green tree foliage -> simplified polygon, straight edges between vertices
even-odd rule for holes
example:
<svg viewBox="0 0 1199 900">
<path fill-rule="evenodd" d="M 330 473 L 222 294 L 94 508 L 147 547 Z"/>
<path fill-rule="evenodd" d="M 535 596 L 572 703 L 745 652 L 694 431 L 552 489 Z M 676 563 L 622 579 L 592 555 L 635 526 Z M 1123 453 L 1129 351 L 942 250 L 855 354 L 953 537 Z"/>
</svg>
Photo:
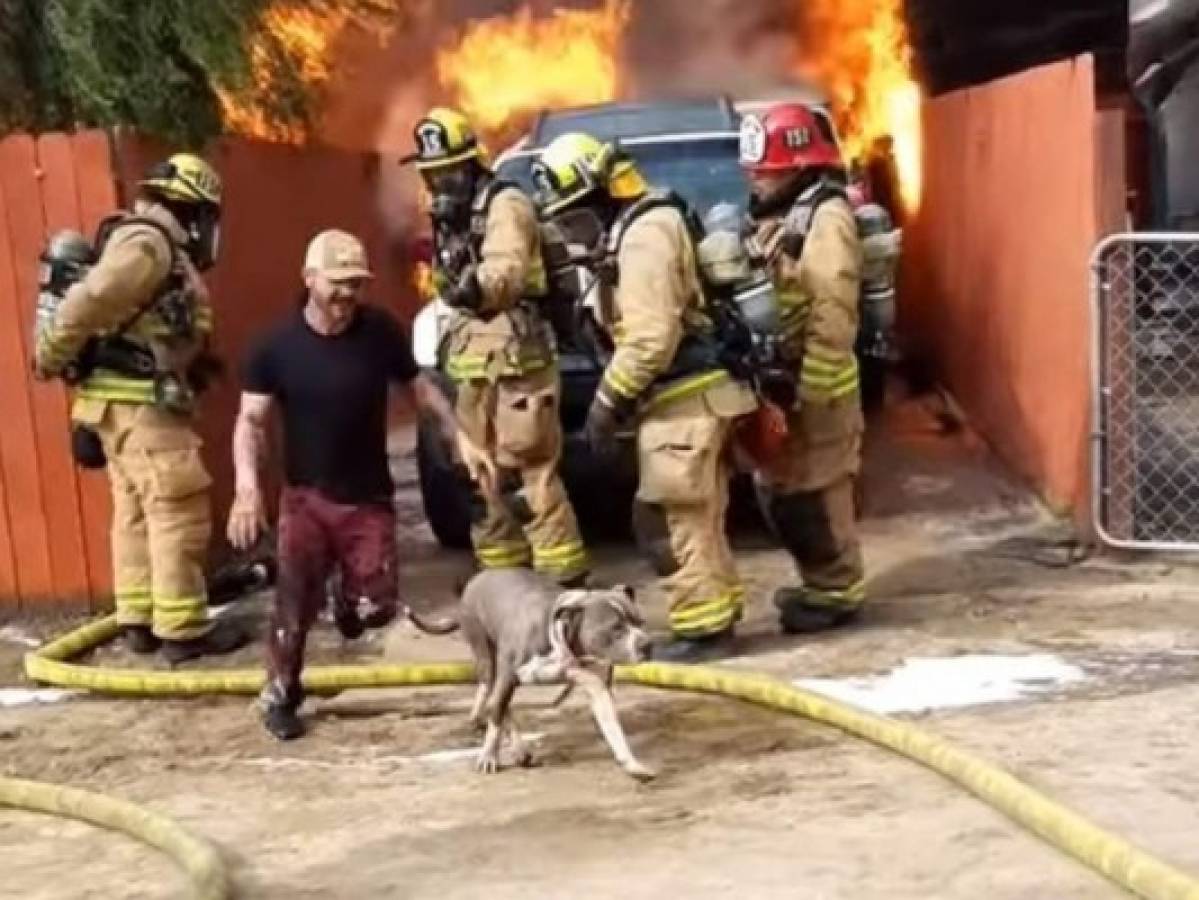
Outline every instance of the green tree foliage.
<svg viewBox="0 0 1199 900">
<path fill-rule="evenodd" d="M 303 131 L 312 121 L 320 101 L 320 86 L 304 70 L 303 50 L 265 27 L 267 10 L 304 13 L 370 27 L 383 27 L 394 13 L 393 0 L 0 0 L 0 133 L 18 129 L 38 131 L 125 123 L 170 140 L 195 143 L 222 132 L 221 92 L 234 99 L 239 108 L 252 110 L 262 122 L 280 131 Z"/>
</svg>

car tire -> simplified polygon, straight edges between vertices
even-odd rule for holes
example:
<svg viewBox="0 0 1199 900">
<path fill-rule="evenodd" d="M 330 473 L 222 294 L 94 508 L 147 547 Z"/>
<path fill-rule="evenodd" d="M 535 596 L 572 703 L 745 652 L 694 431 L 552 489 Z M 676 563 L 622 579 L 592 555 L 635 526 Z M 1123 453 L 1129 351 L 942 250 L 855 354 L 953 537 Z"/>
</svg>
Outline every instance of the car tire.
<svg viewBox="0 0 1199 900">
<path fill-rule="evenodd" d="M 419 485 L 426 518 L 438 542 L 444 547 L 452 549 L 471 549 L 469 500 L 466 492 L 455 476 L 452 466 L 452 457 L 434 421 L 423 420 L 419 423 L 416 448 Z"/>
</svg>

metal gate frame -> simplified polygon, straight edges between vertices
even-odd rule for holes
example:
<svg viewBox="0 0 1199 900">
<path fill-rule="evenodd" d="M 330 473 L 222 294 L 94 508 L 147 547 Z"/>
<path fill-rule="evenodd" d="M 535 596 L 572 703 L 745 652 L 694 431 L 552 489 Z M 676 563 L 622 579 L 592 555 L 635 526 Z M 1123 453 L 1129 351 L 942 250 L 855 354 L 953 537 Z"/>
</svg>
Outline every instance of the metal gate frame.
<svg viewBox="0 0 1199 900">
<path fill-rule="evenodd" d="M 1171 552 L 1199 552 L 1199 504 L 1195 508 L 1194 535 L 1176 540 L 1158 535 L 1137 536 L 1135 509 L 1126 518 L 1131 529 L 1112 526 L 1112 510 L 1117 502 L 1133 506 L 1137 503 L 1140 474 L 1133 468 L 1131 489 L 1121 498 L 1119 484 L 1113 489 L 1112 464 L 1113 445 L 1128 444 L 1133 463 L 1137 462 L 1136 453 L 1138 440 L 1136 415 L 1141 398 L 1138 383 L 1123 387 L 1123 394 L 1113 384 L 1113 355 L 1123 348 L 1127 370 L 1139 377 L 1145 374 L 1137 367 L 1138 339 L 1145 340 L 1137 331 L 1138 289 L 1136 283 L 1142 254 L 1152 253 L 1148 264 L 1163 258 L 1168 245 L 1189 244 L 1187 258 L 1193 257 L 1194 296 L 1196 305 L 1195 324 L 1199 327 L 1199 232 L 1122 232 L 1100 239 L 1090 257 L 1090 295 L 1092 319 L 1091 365 L 1092 417 L 1092 519 L 1097 536 L 1108 546 L 1121 549 Z M 1131 254 L 1133 264 L 1123 274 L 1127 311 L 1132 311 L 1131 321 L 1121 323 L 1112 319 L 1111 294 L 1120 288 L 1110 271 L 1110 256 L 1122 247 Z M 1195 437 L 1193 458 L 1199 472 L 1199 416 L 1196 416 Z M 1125 430 L 1121 432 L 1120 415 L 1113 415 L 1113 406 L 1126 405 Z M 1113 349 L 1113 340 L 1122 340 L 1127 334 L 1132 336 L 1119 348 Z M 1199 364 L 1199 337 L 1197 333 L 1193 358 Z M 1196 385 L 1196 407 L 1199 411 L 1199 381 Z M 1194 485 L 1199 491 L 1199 478 Z"/>
</svg>

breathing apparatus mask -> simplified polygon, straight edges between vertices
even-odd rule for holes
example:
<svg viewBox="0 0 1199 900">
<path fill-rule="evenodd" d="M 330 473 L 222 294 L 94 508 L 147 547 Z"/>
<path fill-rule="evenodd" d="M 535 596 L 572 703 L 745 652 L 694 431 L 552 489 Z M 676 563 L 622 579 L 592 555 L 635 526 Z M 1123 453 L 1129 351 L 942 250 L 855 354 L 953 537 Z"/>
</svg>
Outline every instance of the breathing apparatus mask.
<svg viewBox="0 0 1199 900">
<path fill-rule="evenodd" d="M 214 266 L 218 258 L 220 246 L 220 228 L 221 210 L 219 206 L 209 203 L 195 203 L 155 198 L 169 210 L 186 234 L 183 250 L 198 271 L 205 272 Z"/>
<path fill-rule="evenodd" d="M 475 160 L 468 160 L 452 165 L 421 170 L 421 175 L 431 196 L 430 215 L 435 225 L 455 229 L 465 228 L 469 223 L 471 209 L 482 171 Z"/>
</svg>

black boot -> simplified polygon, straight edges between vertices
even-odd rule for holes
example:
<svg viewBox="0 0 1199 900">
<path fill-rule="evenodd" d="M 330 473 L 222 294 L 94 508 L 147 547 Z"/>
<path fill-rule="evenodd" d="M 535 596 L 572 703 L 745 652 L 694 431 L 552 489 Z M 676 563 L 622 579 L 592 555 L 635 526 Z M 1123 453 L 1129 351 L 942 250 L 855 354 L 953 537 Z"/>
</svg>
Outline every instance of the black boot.
<svg viewBox="0 0 1199 900">
<path fill-rule="evenodd" d="M 174 665 L 203 656 L 224 655 L 234 652 L 250 642 L 251 636 L 241 628 L 230 622 L 218 621 L 208 633 L 200 637 L 187 640 L 162 642 L 162 655 L 169 664 Z"/>
<path fill-rule="evenodd" d="M 652 657 L 654 661 L 673 663 L 692 664 L 706 662 L 732 655 L 734 639 L 734 630 L 731 626 L 723 631 L 710 635 L 692 638 L 673 637 L 670 641 L 660 646 L 655 645 Z"/>
<path fill-rule="evenodd" d="M 365 631 L 365 625 L 353 605 L 335 601 L 333 605 L 333 619 L 336 627 L 345 640 L 355 640 L 361 637 Z"/>
<path fill-rule="evenodd" d="M 848 624 L 856 617 L 860 610 L 860 606 L 816 604 L 805 602 L 805 593 L 802 588 L 783 588 L 775 593 L 774 602 L 780 613 L 780 626 L 783 632 L 788 635 L 811 634 L 829 630 Z"/>
<path fill-rule="evenodd" d="M 128 650 L 134 654 L 143 655 L 155 653 L 160 647 L 162 642 L 153 633 L 150 626 L 125 626 L 123 630 L 125 643 Z"/>
<path fill-rule="evenodd" d="M 271 678 L 264 687 L 259 697 L 259 703 L 262 710 L 262 719 L 264 728 L 280 741 L 289 741 L 302 737 L 306 730 L 303 722 L 297 714 L 304 701 L 304 690 L 297 684 L 289 689 L 284 687 L 279 678 Z"/>
<path fill-rule="evenodd" d="M 263 710 L 263 725 L 275 738 L 281 741 L 288 741 L 297 739 L 303 736 L 306 730 L 303 722 L 297 714 L 297 709 L 289 704 L 268 704 Z"/>
</svg>

